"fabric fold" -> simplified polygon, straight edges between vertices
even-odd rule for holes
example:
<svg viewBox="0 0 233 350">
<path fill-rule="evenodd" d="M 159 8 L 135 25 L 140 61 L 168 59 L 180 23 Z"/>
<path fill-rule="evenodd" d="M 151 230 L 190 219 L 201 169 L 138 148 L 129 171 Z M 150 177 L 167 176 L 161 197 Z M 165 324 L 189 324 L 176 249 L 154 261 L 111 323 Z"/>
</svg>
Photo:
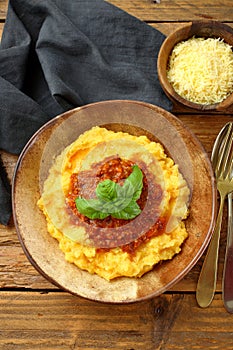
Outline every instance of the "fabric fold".
<svg viewBox="0 0 233 350">
<path fill-rule="evenodd" d="M 20 152 L 33 133 L 46 122 L 57 115 L 75 107 L 103 100 L 126 99 L 144 101 L 160 106 L 167 110 L 171 110 L 171 104 L 161 89 L 158 79 L 156 66 L 159 49 L 165 37 L 162 33 L 118 8 L 102 0 L 69 0 L 65 1 L 57 0 L 10 0 L 0 50 L 0 149 L 16 154 Z M 3 200 L 11 201 L 1 186 L 0 195 Z M 1 203 L 0 212 L 0 222 L 6 222 L 2 218 L 3 207 Z"/>
</svg>

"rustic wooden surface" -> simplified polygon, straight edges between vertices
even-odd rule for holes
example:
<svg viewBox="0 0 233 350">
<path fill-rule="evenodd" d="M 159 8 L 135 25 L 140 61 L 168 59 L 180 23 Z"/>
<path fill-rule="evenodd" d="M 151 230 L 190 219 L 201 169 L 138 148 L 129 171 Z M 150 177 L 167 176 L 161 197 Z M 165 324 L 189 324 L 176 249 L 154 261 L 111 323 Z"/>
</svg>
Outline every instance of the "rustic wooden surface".
<svg viewBox="0 0 233 350">
<path fill-rule="evenodd" d="M 162 350 L 177 349 L 233 349 L 233 315 L 228 314 L 224 309 L 221 297 L 221 284 L 226 236 L 226 216 L 227 212 L 225 207 L 220 247 L 220 253 L 217 291 L 213 302 L 209 308 L 205 309 L 198 308 L 195 297 L 195 289 L 203 258 L 203 256 L 196 265 L 185 278 L 172 289 L 158 298 L 138 303 L 127 305 L 108 305 L 94 302 L 73 296 L 58 289 L 43 278 L 30 264 L 24 254 L 18 240 L 12 220 L 8 227 L 0 226 L 0 349 L 8 350 L 15 349 L 99 349 L 150 350 L 158 349 Z M 151 0 L 109 0 L 113 4 L 160 30 L 166 35 L 179 26 L 184 22 L 200 19 L 210 19 L 219 20 L 233 26 L 233 11 L 232 0 L 219 1 L 215 0 L 197 1 L 183 0 L 161 0 L 159 4 Z M 200 140 L 209 156 L 216 136 L 224 124 L 233 119 L 231 114 L 209 114 L 191 113 L 174 106 L 174 112 L 192 131 Z M 1 151 L 2 157 L 10 178 L 12 175 L 17 157 Z M 7 0 L 0 0 L 0 33 L 2 33 L 7 9 Z"/>
</svg>

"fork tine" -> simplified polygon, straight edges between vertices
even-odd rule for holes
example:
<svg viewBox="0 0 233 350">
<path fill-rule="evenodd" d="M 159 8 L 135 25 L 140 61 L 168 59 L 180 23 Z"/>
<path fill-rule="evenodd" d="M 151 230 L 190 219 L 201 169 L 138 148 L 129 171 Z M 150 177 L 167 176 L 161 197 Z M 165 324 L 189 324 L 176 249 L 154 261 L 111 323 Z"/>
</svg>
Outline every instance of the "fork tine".
<svg viewBox="0 0 233 350">
<path fill-rule="evenodd" d="M 233 134 L 231 135 L 230 146 L 231 146 L 229 152 L 229 154 L 226 166 L 225 167 L 225 174 L 224 172 L 225 177 L 229 177 L 231 179 L 233 175 Z"/>
<path fill-rule="evenodd" d="M 218 135 L 213 146 L 212 154 L 211 155 L 211 160 L 213 168 L 216 169 L 218 160 L 219 158 L 220 149 L 222 145 L 222 140 L 225 134 L 226 130 L 226 129 L 228 126 L 228 124 L 226 124 L 221 130 Z"/>
<path fill-rule="evenodd" d="M 231 153 L 232 145 L 232 123 L 228 123 L 229 126 L 228 127 L 226 133 L 225 141 L 221 143 L 221 146 L 219 151 L 219 155 L 215 169 L 216 175 L 217 176 L 221 176 L 225 170 L 228 162 L 230 151 Z"/>
<path fill-rule="evenodd" d="M 229 172 L 230 168 L 231 168 L 229 163 L 231 162 L 232 152 L 232 143 L 233 139 L 232 128 L 232 123 L 229 128 L 229 131 L 227 136 L 225 152 L 223 156 L 222 163 L 222 172 L 226 177 Z"/>
<path fill-rule="evenodd" d="M 229 123 L 227 123 L 221 130 L 218 135 L 213 146 L 212 154 L 211 156 L 211 160 L 213 167 L 215 170 L 219 168 L 220 160 L 222 158 L 223 150 L 223 141 L 225 138 L 225 136 L 229 127 Z"/>
</svg>

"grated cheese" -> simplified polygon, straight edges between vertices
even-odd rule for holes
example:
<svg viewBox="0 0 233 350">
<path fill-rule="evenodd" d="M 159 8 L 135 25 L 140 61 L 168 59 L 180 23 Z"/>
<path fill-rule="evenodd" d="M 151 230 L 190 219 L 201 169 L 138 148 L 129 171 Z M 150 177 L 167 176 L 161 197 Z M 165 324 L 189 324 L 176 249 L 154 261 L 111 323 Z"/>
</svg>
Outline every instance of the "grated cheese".
<svg viewBox="0 0 233 350">
<path fill-rule="evenodd" d="M 222 101 L 233 92 L 233 56 L 232 47 L 222 40 L 213 38 L 194 38 L 178 43 L 174 48 L 169 58 L 167 74 L 168 79 L 177 93 L 184 98 L 190 101 L 201 104 L 214 104 Z"/>
</svg>

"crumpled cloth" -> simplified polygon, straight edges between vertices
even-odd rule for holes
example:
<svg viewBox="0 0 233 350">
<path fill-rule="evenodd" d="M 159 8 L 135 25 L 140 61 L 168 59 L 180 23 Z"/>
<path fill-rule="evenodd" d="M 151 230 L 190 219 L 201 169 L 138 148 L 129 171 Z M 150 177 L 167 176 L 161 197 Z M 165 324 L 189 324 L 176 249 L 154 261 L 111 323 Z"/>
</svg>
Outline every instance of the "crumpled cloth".
<svg viewBox="0 0 233 350">
<path fill-rule="evenodd" d="M 0 48 L 0 149 L 15 154 L 19 154 L 26 143 L 37 129 L 53 117 L 72 108 L 98 101 L 117 99 L 124 99 L 145 101 L 162 107 L 167 110 L 171 110 L 171 104 L 161 89 L 158 79 L 156 66 L 159 49 L 165 37 L 162 33 L 118 8 L 102 0 L 10 0 Z M 2 163 L 0 163 L 0 223 L 7 225 L 11 214 L 11 202 L 10 187 Z"/>
</svg>

